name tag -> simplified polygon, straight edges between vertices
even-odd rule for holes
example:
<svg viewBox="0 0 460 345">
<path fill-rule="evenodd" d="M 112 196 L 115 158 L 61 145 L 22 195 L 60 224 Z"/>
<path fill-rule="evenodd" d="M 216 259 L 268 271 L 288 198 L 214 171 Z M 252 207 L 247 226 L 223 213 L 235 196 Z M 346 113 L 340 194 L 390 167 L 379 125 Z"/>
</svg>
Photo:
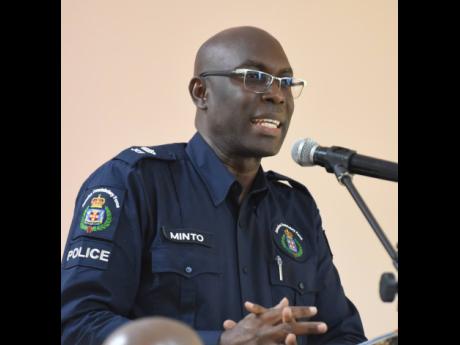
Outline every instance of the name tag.
<svg viewBox="0 0 460 345">
<path fill-rule="evenodd" d="M 162 231 L 165 239 L 173 242 L 182 243 L 189 243 L 201 245 L 208 247 L 212 247 L 212 233 L 205 232 L 194 229 L 187 228 L 177 229 L 169 229 L 165 227 L 162 227 Z"/>
</svg>

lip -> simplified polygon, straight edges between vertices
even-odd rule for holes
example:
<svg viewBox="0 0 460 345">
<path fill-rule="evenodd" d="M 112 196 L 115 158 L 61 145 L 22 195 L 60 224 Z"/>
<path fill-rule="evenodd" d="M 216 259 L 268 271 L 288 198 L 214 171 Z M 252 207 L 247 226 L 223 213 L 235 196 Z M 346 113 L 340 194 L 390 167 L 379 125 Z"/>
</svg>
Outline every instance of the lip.
<svg viewBox="0 0 460 345">
<path fill-rule="evenodd" d="M 250 119 L 251 124 L 255 124 L 254 123 L 253 121 L 263 119 L 275 120 L 280 122 L 280 123 L 277 129 L 279 129 L 283 126 L 284 122 L 282 119 L 282 115 L 279 115 L 271 113 L 266 113 L 268 114 L 263 114 L 255 116 L 251 118 Z"/>
<path fill-rule="evenodd" d="M 281 135 L 283 123 L 274 116 L 262 115 L 261 116 L 253 117 L 250 122 L 252 127 L 254 131 L 260 135 L 274 137 L 278 137 Z M 276 127 L 267 127 L 260 124 L 254 122 L 254 120 L 258 120 L 259 119 L 266 119 L 279 121 L 281 123 Z"/>
</svg>

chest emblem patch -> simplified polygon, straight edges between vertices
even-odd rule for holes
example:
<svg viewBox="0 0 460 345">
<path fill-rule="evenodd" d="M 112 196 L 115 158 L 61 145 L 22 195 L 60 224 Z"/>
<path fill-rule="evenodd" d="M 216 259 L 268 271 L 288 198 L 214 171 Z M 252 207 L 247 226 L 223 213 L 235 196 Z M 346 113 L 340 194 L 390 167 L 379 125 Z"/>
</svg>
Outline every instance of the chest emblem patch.
<svg viewBox="0 0 460 345">
<path fill-rule="evenodd" d="M 274 233 L 274 238 L 275 242 L 280 249 L 291 257 L 299 261 L 303 259 L 304 255 L 303 238 L 299 232 L 287 224 L 281 223 L 276 226 Z"/>
</svg>

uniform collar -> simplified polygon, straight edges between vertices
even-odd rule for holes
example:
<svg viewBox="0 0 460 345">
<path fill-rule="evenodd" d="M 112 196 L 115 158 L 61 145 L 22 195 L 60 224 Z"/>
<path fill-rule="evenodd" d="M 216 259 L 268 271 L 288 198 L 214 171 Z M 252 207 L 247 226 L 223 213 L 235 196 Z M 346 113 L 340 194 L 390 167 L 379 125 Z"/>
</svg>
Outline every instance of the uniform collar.
<svg viewBox="0 0 460 345">
<path fill-rule="evenodd" d="M 197 132 L 188 143 L 185 150 L 192 163 L 205 184 L 210 194 L 215 206 L 217 206 L 225 200 L 229 191 L 233 184 L 239 185 L 236 179 L 218 157 L 211 147 L 206 142 L 201 135 Z M 252 194 L 267 189 L 267 180 L 263 171 L 262 167 L 260 167 L 253 184 L 251 191 Z"/>
<path fill-rule="evenodd" d="M 231 186 L 236 181 L 235 177 L 231 174 L 212 149 L 205 141 L 199 133 L 197 132 L 188 143 L 185 150 L 195 168 L 207 187 L 215 206 L 218 205 L 224 201 Z"/>
</svg>

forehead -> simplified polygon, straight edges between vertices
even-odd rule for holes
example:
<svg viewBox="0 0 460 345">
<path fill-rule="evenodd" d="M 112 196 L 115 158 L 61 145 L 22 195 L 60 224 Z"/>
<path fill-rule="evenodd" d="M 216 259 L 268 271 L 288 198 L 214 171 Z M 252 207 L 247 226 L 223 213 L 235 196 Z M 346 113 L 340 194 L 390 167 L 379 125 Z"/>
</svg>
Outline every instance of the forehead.
<svg viewBox="0 0 460 345">
<path fill-rule="evenodd" d="M 270 37 L 256 37 L 246 36 L 244 37 L 229 37 L 212 45 L 209 49 L 209 54 L 204 67 L 208 70 L 232 69 L 243 66 L 250 67 L 255 67 L 264 71 L 275 74 L 286 69 L 291 68 L 287 56 L 278 41 Z"/>
</svg>

